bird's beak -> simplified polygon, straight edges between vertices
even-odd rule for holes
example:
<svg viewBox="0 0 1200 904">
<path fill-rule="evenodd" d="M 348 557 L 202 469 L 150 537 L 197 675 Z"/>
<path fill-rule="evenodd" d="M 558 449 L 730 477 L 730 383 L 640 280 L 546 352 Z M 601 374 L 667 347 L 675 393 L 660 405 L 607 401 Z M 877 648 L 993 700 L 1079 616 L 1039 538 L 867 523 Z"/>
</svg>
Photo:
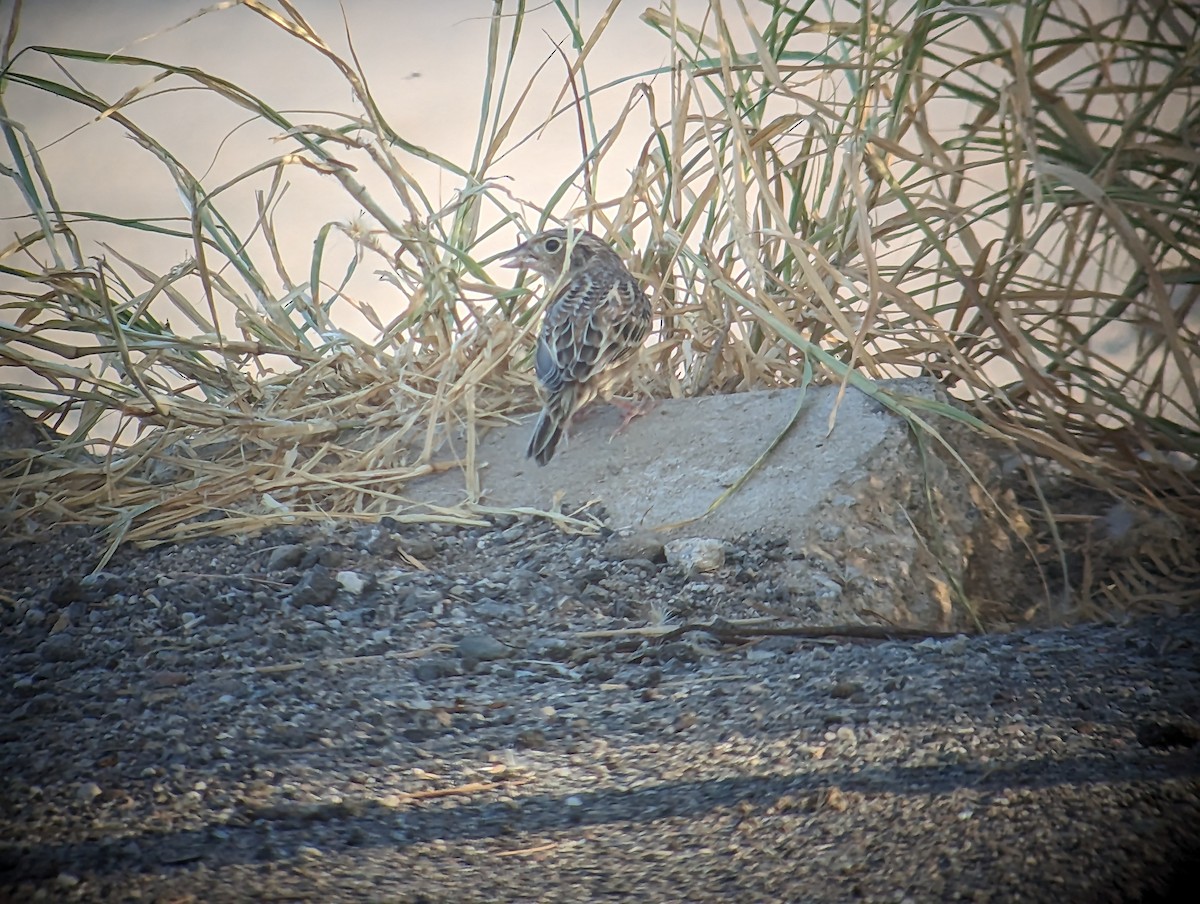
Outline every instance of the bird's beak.
<svg viewBox="0 0 1200 904">
<path fill-rule="evenodd" d="M 535 259 L 526 243 L 525 242 L 505 254 L 507 260 L 500 265 L 505 268 L 516 269 L 529 268 L 535 263 Z"/>
</svg>

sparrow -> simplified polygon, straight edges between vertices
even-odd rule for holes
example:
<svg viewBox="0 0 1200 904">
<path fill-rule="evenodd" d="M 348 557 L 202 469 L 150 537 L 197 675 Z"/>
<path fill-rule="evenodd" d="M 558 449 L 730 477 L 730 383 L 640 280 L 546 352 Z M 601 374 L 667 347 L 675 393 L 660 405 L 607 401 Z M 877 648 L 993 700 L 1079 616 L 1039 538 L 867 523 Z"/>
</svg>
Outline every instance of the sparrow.
<svg viewBox="0 0 1200 904">
<path fill-rule="evenodd" d="M 604 241 L 588 231 L 555 229 L 537 234 L 508 252 L 505 267 L 530 269 L 543 277 L 552 294 L 546 307 L 535 356 L 535 372 L 540 385 L 543 404 L 526 453 L 542 466 L 552 458 L 574 415 L 613 384 L 649 334 L 652 314 L 649 300 L 618 254 Z"/>
</svg>

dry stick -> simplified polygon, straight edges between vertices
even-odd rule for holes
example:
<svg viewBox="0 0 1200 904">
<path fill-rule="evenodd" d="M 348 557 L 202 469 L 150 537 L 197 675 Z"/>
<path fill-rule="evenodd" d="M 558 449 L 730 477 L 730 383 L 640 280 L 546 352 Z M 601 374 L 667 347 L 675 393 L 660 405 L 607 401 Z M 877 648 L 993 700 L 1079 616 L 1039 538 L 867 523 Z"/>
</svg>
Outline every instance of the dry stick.
<svg viewBox="0 0 1200 904">
<path fill-rule="evenodd" d="M 337 667 L 357 664 L 390 658 L 411 659 L 419 658 L 432 653 L 449 651 L 454 647 L 447 644 L 434 644 L 417 650 L 399 651 L 389 651 L 378 654 L 369 654 L 357 656 L 294 662 L 232 670 L 228 672 L 239 674 L 276 674 L 290 672 L 309 667 Z"/>
<path fill-rule="evenodd" d="M 735 642 L 756 637 L 785 636 L 808 638 L 844 637 L 873 640 L 911 639 L 916 640 L 953 638 L 965 632 L 946 632 L 921 629 L 849 624 L 824 626 L 770 624 L 761 619 L 745 619 L 727 620 L 719 618 L 707 623 L 686 623 L 681 625 L 589 631 L 576 634 L 580 639 L 602 639 L 635 636 L 642 636 L 660 640 L 670 640 L 691 632 L 704 632 L 724 642 Z"/>
<path fill-rule="evenodd" d="M 544 852 L 552 850 L 558 846 L 558 842 L 548 842 L 543 844 L 519 849 L 495 852 L 495 856 L 501 857 L 522 856 L 530 855 Z"/>
<path fill-rule="evenodd" d="M 535 780 L 531 777 L 523 780 L 513 780 L 501 782 L 475 782 L 449 788 L 403 793 L 396 795 L 401 801 L 416 801 L 458 795 L 466 795 L 494 790 L 501 787 L 525 784 Z"/>
</svg>

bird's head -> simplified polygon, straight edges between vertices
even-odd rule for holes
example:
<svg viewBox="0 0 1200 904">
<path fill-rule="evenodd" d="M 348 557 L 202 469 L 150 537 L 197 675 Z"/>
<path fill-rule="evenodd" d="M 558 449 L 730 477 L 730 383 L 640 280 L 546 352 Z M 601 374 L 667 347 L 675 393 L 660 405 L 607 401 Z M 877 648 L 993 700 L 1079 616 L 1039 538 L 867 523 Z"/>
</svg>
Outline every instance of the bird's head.
<svg viewBox="0 0 1200 904">
<path fill-rule="evenodd" d="M 535 235 L 508 252 L 506 261 L 502 266 L 516 269 L 525 268 L 533 270 L 548 280 L 556 280 L 566 269 L 574 270 L 583 267 L 599 256 L 617 256 L 606 243 L 590 232 L 579 230 L 553 229 Z M 570 267 L 566 265 L 568 250 L 570 254 Z"/>
</svg>

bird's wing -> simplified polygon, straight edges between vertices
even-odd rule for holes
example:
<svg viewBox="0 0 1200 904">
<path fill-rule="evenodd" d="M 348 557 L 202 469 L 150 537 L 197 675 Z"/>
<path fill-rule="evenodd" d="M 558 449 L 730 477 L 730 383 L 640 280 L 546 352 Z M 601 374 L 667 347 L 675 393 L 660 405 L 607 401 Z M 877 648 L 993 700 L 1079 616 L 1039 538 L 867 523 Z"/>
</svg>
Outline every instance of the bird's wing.
<svg viewBox="0 0 1200 904">
<path fill-rule="evenodd" d="M 557 392 L 567 383 L 586 383 L 640 346 L 650 330 L 650 305 L 634 278 L 626 272 L 598 269 L 579 272 L 570 277 L 547 308 L 536 354 L 535 369 L 539 380 L 548 391 Z"/>
</svg>

